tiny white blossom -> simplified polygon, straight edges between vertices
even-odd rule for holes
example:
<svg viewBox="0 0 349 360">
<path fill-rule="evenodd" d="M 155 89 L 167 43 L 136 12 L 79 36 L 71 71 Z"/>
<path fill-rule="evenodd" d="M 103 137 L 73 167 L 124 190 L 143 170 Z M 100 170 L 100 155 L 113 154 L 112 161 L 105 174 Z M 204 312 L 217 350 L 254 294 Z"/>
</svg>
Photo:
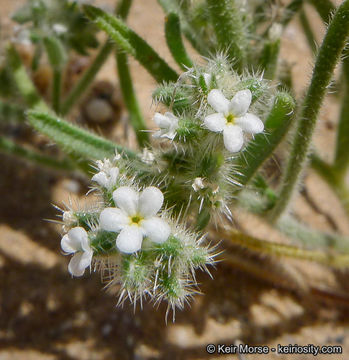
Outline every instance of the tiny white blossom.
<svg viewBox="0 0 349 360">
<path fill-rule="evenodd" d="M 208 73 L 204 73 L 203 75 L 204 79 L 205 82 L 208 87 L 210 86 L 212 78 L 212 75 Z"/>
<path fill-rule="evenodd" d="M 97 184 L 108 189 L 112 188 L 116 183 L 116 181 L 119 175 L 119 168 L 113 165 L 113 163 L 108 159 L 104 159 L 103 161 L 99 160 L 96 162 L 99 170 L 99 172 L 95 174 L 92 178 L 92 181 L 99 183 Z M 114 159 L 119 159 L 117 154 Z"/>
<path fill-rule="evenodd" d="M 220 90 L 214 89 L 209 92 L 207 100 L 211 107 L 218 112 L 205 117 L 204 122 L 206 128 L 214 132 L 223 132 L 224 145 L 229 152 L 237 152 L 241 150 L 244 141 L 243 132 L 254 134 L 261 133 L 264 129 L 264 123 L 255 115 L 247 112 L 251 104 L 252 96 L 250 90 L 246 90 L 238 91 L 230 101 L 226 98 Z"/>
<path fill-rule="evenodd" d="M 53 24 L 52 28 L 54 32 L 58 35 L 60 35 L 66 33 L 68 29 L 67 28 L 65 25 L 58 23 L 54 24 Z"/>
<path fill-rule="evenodd" d="M 61 241 L 61 247 L 64 252 L 68 254 L 74 254 L 69 263 L 68 267 L 68 271 L 74 276 L 82 276 L 86 268 L 90 266 L 92 261 L 93 251 L 90 247 L 87 232 L 81 227 L 75 227 L 69 231 L 66 235 L 64 235 Z"/>
<path fill-rule="evenodd" d="M 205 186 L 205 185 L 202 178 L 200 177 L 196 177 L 198 178 L 195 178 L 193 183 L 192 186 L 192 187 L 194 190 L 196 192 L 206 187 Z"/>
<path fill-rule="evenodd" d="M 148 148 L 144 148 L 142 154 L 141 153 L 140 157 L 142 161 L 143 162 L 147 164 L 152 164 L 154 162 L 155 158 L 154 153 L 149 150 Z"/>
<path fill-rule="evenodd" d="M 166 241 L 171 233 L 171 229 L 167 222 L 156 215 L 162 206 L 164 198 L 162 193 L 157 187 L 148 187 L 139 193 L 130 187 L 125 186 L 117 189 L 113 192 L 113 198 L 117 207 L 104 209 L 100 215 L 100 227 L 104 230 L 114 232 L 119 232 L 116 239 L 116 245 L 119 250 L 124 253 L 132 253 L 141 249 L 143 237 L 147 237 L 152 241 L 156 243 L 162 243 Z"/>
<path fill-rule="evenodd" d="M 176 133 L 177 128 L 178 130 L 178 119 L 175 115 L 170 112 L 166 112 L 164 115 L 159 113 L 155 113 L 153 119 L 156 124 L 160 129 L 160 130 L 156 132 L 153 136 L 153 137 L 158 138 L 167 138 L 171 140 L 175 139 Z"/>
</svg>

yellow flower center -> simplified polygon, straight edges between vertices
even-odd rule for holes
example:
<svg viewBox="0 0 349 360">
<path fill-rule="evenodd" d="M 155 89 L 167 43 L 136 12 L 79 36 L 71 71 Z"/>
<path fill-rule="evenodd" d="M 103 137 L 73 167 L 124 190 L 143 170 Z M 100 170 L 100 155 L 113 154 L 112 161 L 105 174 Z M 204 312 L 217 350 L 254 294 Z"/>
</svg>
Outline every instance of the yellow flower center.
<svg viewBox="0 0 349 360">
<path fill-rule="evenodd" d="M 138 215 L 136 215 L 131 217 L 130 218 L 130 222 L 133 226 L 133 224 L 139 225 L 139 224 L 143 219 L 144 218 Z"/>
<path fill-rule="evenodd" d="M 232 126 L 235 122 L 235 116 L 233 114 L 229 114 L 225 117 L 226 119 L 228 124 L 232 124 Z"/>
</svg>

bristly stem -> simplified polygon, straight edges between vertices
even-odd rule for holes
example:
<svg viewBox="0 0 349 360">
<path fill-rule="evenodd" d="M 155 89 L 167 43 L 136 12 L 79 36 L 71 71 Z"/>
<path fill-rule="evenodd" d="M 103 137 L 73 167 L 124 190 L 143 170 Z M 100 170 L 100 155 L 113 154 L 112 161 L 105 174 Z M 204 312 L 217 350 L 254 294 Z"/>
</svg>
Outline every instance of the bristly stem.
<svg viewBox="0 0 349 360">
<path fill-rule="evenodd" d="M 290 155 L 286 169 L 284 173 L 280 195 L 275 206 L 269 215 L 271 221 L 276 222 L 284 213 L 287 208 L 304 169 L 306 167 L 309 150 L 319 111 L 328 87 L 330 83 L 334 69 L 346 44 L 346 40 L 349 32 L 349 0 L 346 0 L 338 9 L 329 27 L 318 54 L 311 82 L 306 95 L 296 131 L 293 141 Z"/>
<path fill-rule="evenodd" d="M 349 165 L 348 147 L 349 141 L 349 50 L 346 50 L 343 55 L 344 56 L 343 65 L 344 90 L 342 101 L 342 105 L 337 132 L 336 149 L 334 166 L 344 179 Z"/>
<path fill-rule="evenodd" d="M 335 10 L 335 7 L 331 1 L 332 0 L 308 0 L 314 7 L 317 11 L 325 23 L 327 24 L 329 23 L 332 12 Z"/>
<path fill-rule="evenodd" d="M 242 71 L 246 60 L 246 50 L 247 46 L 246 29 L 244 29 L 243 18 L 241 10 L 235 0 L 231 1 L 225 0 L 207 0 L 208 9 L 211 17 L 211 21 L 214 28 L 218 43 L 218 48 L 227 51 L 231 60 L 233 61 L 235 66 L 238 71 Z"/>
</svg>

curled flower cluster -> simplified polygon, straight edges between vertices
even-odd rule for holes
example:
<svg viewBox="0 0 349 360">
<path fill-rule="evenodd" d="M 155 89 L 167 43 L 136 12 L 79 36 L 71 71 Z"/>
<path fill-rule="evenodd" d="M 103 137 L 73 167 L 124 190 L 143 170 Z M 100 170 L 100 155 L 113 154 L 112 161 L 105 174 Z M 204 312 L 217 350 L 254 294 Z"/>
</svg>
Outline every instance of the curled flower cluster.
<svg viewBox="0 0 349 360">
<path fill-rule="evenodd" d="M 207 270 L 207 266 L 214 263 L 214 251 L 203 244 L 205 238 L 202 234 L 205 227 L 220 220 L 222 213 L 231 220 L 230 206 L 236 188 L 239 184 L 235 177 L 239 170 L 235 164 L 235 160 L 248 142 L 256 135 L 264 131 L 263 114 L 269 110 L 270 90 L 267 82 L 260 77 L 249 75 L 241 76 L 234 72 L 224 58 L 219 56 L 204 67 L 194 67 L 183 74 L 178 82 L 161 85 L 155 92 L 154 99 L 168 111 L 154 113 L 154 121 L 159 128 L 153 137 L 166 142 L 146 149 L 131 158 L 118 154 L 112 160 L 96 161 L 96 172 L 92 178 L 101 200 L 93 210 L 68 211 L 63 214 L 64 228 L 67 233 L 62 240 L 62 249 L 68 254 L 74 254 L 68 267 L 72 275 L 81 276 L 88 267 L 101 272 L 102 278 L 109 286 L 119 286 L 121 304 L 127 296 L 134 303 L 146 295 L 155 301 L 166 299 L 171 307 L 182 306 L 196 291 L 195 269 Z M 188 223 L 194 231 L 187 230 Z"/>
<path fill-rule="evenodd" d="M 168 210 L 162 210 L 164 202 L 164 195 L 158 187 L 150 186 L 143 188 L 134 185 L 134 179 L 128 177 L 127 170 L 123 165 L 123 161 L 119 155 L 112 160 L 97 161 L 98 172 L 91 178 L 96 185 L 94 189 L 100 196 L 99 204 L 94 210 L 65 211 L 63 215 L 64 228 L 67 233 L 62 237 L 61 244 L 62 250 L 68 255 L 73 255 L 67 268 L 73 276 L 82 276 L 87 268 L 101 272 L 102 278 L 109 286 L 119 286 L 120 304 L 128 296 L 133 303 L 147 295 L 155 301 L 166 300 L 173 309 L 177 306 L 182 307 L 189 297 L 195 293 L 197 288 L 194 274 L 197 268 L 207 269 L 207 265 L 214 264 L 214 255 L 209 247 L 202 245 L 204 237 L 188 231 L 171 217 Z M 120 163 L 120 167 L 115 165 Z"/>
</svg>

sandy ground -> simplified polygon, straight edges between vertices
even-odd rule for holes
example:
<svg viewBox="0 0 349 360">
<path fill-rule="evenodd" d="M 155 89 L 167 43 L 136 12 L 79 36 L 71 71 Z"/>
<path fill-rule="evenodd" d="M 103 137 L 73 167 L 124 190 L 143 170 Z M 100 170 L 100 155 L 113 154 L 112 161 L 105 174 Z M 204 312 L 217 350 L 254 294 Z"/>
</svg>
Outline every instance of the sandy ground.
<svg viewBox="0 0 349 360">
<path fill-rule="evenodd" d="M 280 262 L 252 256 L 233 248 L 227 248 L 226 261 L 222 261 L 213 272 L 214 280 L 202 273 L 198 276 L 203 295 L 197 296 L 191 306 L 176 314 L 176 323 L 165 325 L 166 304 L 154 309 L 153 304 L 145 304 L 142 311 L 126 304 L 123 309 L 115 307 L 116 297 L 103 291 L 97 273 L 72 280 L 67 271 L 68 258 L 62 256 L 60 249 L 60 231 L 58 226 L 43 220 L 55 218 L 57 213 L 51 204 L 63 205 L 71 195 L 74 202 L 82 199 L 89 185 L 75 178 L 44 170 L 19 160 L 1 155 L 0 195 L 0 360 L 35 359 L 75 359 L 82 360 L 135 359 L 237 359 L 236 355 L 209 355 L 205 350 L 207 344 L 232 344 L 239 342 L 272 346 L 293 344 L 338 345 L 343 347 L 343 355 L 318 355 L 317 359 L 349 359 L 349 330 L 348 326 L 349 290 L 346 273 L 335 272 L 313 264 L 291 261 Z M 334 230 L 349 236 L 349 225 L 336 198 L 317 176 L 309 172 L 305 180 L 306 190 L 295 202 L 297 216 L 314 227 L 325 230 Z M 175 66 L 164 43 L 163 26 L 163 15 L 155 0 L 135 0 L 128 23 L 161 53 L 168 62 Z M 299 34 L 298 23 L 294 22 L 286 32 L 282 54 L 294 63 L 293 71 L 298 96 L 301 97 L 310 75 L 311 64 L 310 55 L 304 39 Z M 331 160 L 336 114 L 335 98 L 330 96 L 323 110 L 315 141 L 316 146 L 324 157 Z M 131 59 L 132 72 L 142 108 L 149 121 L 154 110 L 151 106 L 151 93 L 155 84 L 151 77 Z M 236 211 L 235 222 L 253 235 L 289 242 L 253 216 Z M 313 356 L 268 354 L 261 356 L 248 355 L 242 359 L 311 359 Z M 7 23 L 7 15 L 22 1 L 12 0 L 0 0 L 2 22 Z M 109 60 L 100 75 L 100 79 L 116 79 L 113 59 Z M 311 12 L 311 18 L 316 27 L 321 31 L 321 23 L 315 14 Z M 247 264 L 250 269 L 257 265 L 255 274 L 243 271 Z M 270 276 L 262 277 L 261 269 Z M 245 265 L 235 259 L 243 259 Z M 133 142 L 131 135 L 127 141 Z"/>
</svg>

